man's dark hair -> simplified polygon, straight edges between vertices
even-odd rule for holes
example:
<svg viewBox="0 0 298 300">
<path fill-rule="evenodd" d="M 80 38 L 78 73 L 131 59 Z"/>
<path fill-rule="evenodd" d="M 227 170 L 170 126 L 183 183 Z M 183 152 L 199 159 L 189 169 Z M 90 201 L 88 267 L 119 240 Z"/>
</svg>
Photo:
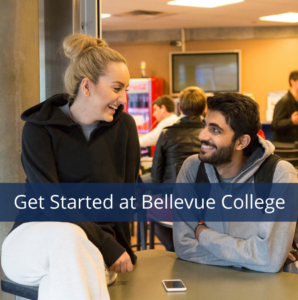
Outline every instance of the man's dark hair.
<svg viewBox="0 0 298 300">
<path fill-rule="evenodd" d="M 243 149 L 243 155 L 250 155 L 252 151 L 252 147 L 254 143 L 257 138 L 257 134 L 261 127 L 259 111 L 259 106 L 254 100 L 247 96 L 241 94 L 228 92 L 230 93 L 220 93 L 212 97 L 208 97 L 207 102 L 208 110 L 213 111 L 217 111 L 221 113 L 225 118 L 226 122 L 231 128 L 234 132 L 233 143 L 240 137 L 246 134 L 251 137 L 251 142 L 247 147 Z"/>
<path fill-rule="evenodd" d="M 152 104 L 152 105 L 156 105 L 160 107 L 160 109 L 163 104 L 168 112 L 170 113 L 174 112 L 175 107 L 175 103 L 172 97 L 168 95 L 163 95 L 155 100 Z"/>
<path fill-rule="evenodd" d="M 297 81 L 298 79 L 298 70 L 294 70 L 296 71 L 292 71 L 289 76 L 289 82 L 291 88 L 291 80 Z"/>
</svg>

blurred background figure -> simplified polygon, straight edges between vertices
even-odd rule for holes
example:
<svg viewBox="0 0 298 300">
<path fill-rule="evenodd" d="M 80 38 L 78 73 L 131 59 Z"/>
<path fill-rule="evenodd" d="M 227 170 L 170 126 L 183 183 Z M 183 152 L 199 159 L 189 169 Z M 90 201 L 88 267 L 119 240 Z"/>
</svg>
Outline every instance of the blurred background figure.
<svg viewBox="0 0 298 300">
<path fill-rule="evenodd" d="M 175 103 L 172 97 L 168 95 L 163 95 L 155 100 L 152 105 L 153 107 L 153 114 L 158 124 L 155 128 L 148 133 L 139 137 L 140 147 L 143 148 L 153 146 L 155 146 L 158 139 L 162 131 L 165 127 L 173 125 L 179 118 L 175 113 Z M 151 173 L 146 173 L 141 176 L 143 183 L 152 183 Z"/>
<path fill-rule="evenodd" d="M 207 97 L 203 90 L 197 87 L 188 87 L 181 92 L 179 96 L 179 109 L 181 113 L 179 120 L 173 125 L 163 129 L 157 142 L 154 154 L 151 176 L 154 183 L 171 182 L 175 182 L 177 174 L 186 158 L 194 154 L 199 153 L 201 146 L 198 136 L 203 126 L 202 121 L 202 114 L 205 109 Z"/>
<path fill-rule="evenodd" d="M 205 109 L 207 97 L 203 90 L 197 87 L 188 87 L 181 92 L 179 96 L 179 109 L 181 113 L 179 120 L 174 125 L 164 128 L 157 142 L 154 154 L 151 176 L 154 183 L 163 183 L 161 182 L 171 183 L 175 182 L 179 171 L 185 159 L 193 154 L 197 154 L 200 152 L 201 144 L 198 138 L 198 136 L 203 127 L 202 119 L 202 114 Z M 155 234 L 168 251 L 174 251 L 174 247 L 172 233 L 172 228 L 163 226 L 162 223 L 155 223 Z"/>
<path fill-rule="evenodd" d="M 276 142 L 290 143 L 298 141 L 298 70 L 297 70 L 290 73 L 289 80 L 290 87 L 288 93 L 277 103 L 275 107 L 274 112 L 272 123 L 273 137 L 273 141 Z"/>
<path fill-rule="evenodd" d="M 158 124 L 155 128 L 148 133 L 144 135 L 139 137 L 140 147 L 143 148 L 155 145 L 159 137 L 161 132 L 165 127 L 173 125 L 178 119 L 174 112 L 175 107 L 175 103 L 172 97 L 168 95 L 163 95 L 155 100 L 153 103 L 153 116 L 155 117 Z"/>
</svg>

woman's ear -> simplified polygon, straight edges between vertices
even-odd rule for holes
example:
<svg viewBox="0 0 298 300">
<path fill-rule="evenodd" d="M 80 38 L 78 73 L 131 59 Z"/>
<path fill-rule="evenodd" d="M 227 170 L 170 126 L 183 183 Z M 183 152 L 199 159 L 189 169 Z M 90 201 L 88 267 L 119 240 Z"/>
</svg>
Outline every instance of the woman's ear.
<svg viewBox="0 0 298 300">
<path fill-rule="evenodd" d="M 236 150 L 240 150 L 239 151 L 244 149 L 245 148 L 250 144 L 251 138 L 248 134 L 244 135 L 238 138 L 238 140 Z"/>
<path fill-rule="evenodd" d="M 90 95 L 90 80 L 88 78 L 84 78 L 81 83 L 81 87 L 83 94 L 87 97 L 91 96 Z"/>
</svg>

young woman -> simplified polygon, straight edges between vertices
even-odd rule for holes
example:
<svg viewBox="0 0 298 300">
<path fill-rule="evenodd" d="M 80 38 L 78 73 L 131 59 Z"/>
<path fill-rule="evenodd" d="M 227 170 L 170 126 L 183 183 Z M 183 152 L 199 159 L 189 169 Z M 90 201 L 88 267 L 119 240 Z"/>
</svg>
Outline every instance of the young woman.
<svg viewBox="0 0 298 300">
<path fill-rule="evenodd" d="M 65 39 L 63 45 L 65 54 L 71 61 L 65 75 L 65 86 L 68 94 L 56 95 L 24 112 L 21 119 L 26 121 L 23 131 L 22 142 L 22 163 L 27 176 L 27 183 L 132 183 L 136 181 L 139 169 L 140 153 L 136 124 L 131 116 L 123 112 L 123 106 L 126 102 L 126 90 L 129 84 L 129 74 L 125 59 L 120 54 L 108 47 L 103 40 L 83 35 L 71 35 Z M 105 271 L 105 265 L 111 272 L 107 272 L 107 281 L 115 281 L 115 273 L 131 271 L 136 259 L 130 247 L 128 223 L 106 223 L 84 222 L 72 223 L 48 222 L 15 223 L 11 232 L 5 240 L 2 247 L 2 266 L 7 277 L 18 283 L 28 285 L 39 285 L 39 300 L 48 299 L 58 300 L 77 299 L 109 299 Z"/>
</svg>

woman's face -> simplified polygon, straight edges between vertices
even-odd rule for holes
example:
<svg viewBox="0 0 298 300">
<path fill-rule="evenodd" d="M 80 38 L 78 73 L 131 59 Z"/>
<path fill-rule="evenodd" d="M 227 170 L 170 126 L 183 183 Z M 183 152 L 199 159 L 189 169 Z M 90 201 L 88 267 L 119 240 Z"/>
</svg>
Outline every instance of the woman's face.
<svg viewBox="0 0 298 300">
<path fill-rule="evenodd" d="M 102 120 L 108 122 L 113 121 L 113 118 L 116 111 L 121 104 L 123 105 L 127 103 L 126 92 L 129 82 L 130 77 L 128 69 L 126 64 L 122 63 L 110 62 L 107 67 L 106 75 L 100 77 L 98 84 L 94 84 L 90 82 L 89 89 L 90 94 L 88 98 L 88 103 L 90 109 L 88 109 L 94 120 L 94 122 Z"/>
</svg>

